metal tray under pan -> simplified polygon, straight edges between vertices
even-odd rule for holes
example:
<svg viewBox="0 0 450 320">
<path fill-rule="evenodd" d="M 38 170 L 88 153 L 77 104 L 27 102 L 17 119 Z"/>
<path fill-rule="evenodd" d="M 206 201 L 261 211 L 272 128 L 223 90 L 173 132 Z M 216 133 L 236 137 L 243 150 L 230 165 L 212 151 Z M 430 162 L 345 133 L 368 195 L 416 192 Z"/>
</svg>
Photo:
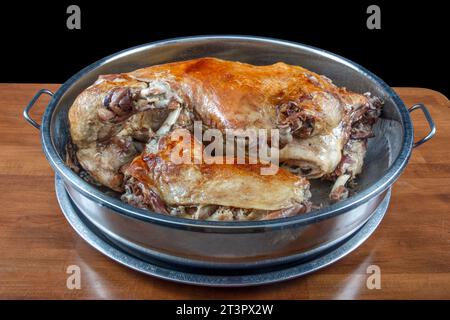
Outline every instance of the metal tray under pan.
<svg viewBox="0 0 450 320">
<path fill-rule="evenodd" d="M 374 232 L 384 216 L 388 207 L 390 196 L 390 191 L 368 221 L 350 237 L 326 250 L 322 250 L 320 255 L 312 256 L 307 259 L 298 260 L 283 264 L 261 268 L 219 269 L 192 268 L 181 265 L 168 264 L 151 256 L 147 256 L 110 238 L 89 222 L 73 203 L 67 193 L 61 178 L 56 177 L 55 185 L 58 201 L 65 216 L 69 223 L 85 241 L 111 259 L 127 267 L 145 274 L 176 282 L 197 285 L 219 287 L 230 287 L 259 285 L 273 283 L 287 280 L 306 275 L 326 267 L 350 253 L 360 245 Z"/>
<path fill-rule="evenodd" d="M 386 191 L 398 177 L 406 165 L 413 147 L 427 141 L 435 134 L 434 124 L 426 107 L 420 104 L 409 110 L 422 109 L 432 129 L 426 137 L 414 144 L 412 125 L 408 110 L 391 88 L 370 72 L 348 60 L 322 50 L 299 44 L 264 38 L 233 36 L 211 36 L 174 39 L 153 43 L 129 49 L 101 60 L 87 67 L 68 80 L 53 96 L 43 116 L 41 126 L 29 117 L 28 112 L 40 95 L 50 91 L 41 89 L 24 111 L 25 118 L 33 125 L 40 129 L 43 148 L 47 158 L 57 174 L 62 180 L 70 198 L 85 218 L 121 246 L 168 263 L 198 268 L 215 268 L 236 269 L 270 266 L 300 259 L 307 259 L 317 255 L 349 237 L 362 227 L 374 213 L 386 196 Z M 381 119 L 375 127 L 376 138 L 370 139 L 363 172 L 358 179 L 358 192 L 348 199 L 296 217 L 266 221 L 238 222 L 197 221 L 158 214 L 132 207 L 107 193 L 85 182 L 64 164 L 65 148 L 68 137 L 67 111 L 78 94 L 95 81 L 100 74 L 126 72 L 151 65 L 195 58 L 209 56 L 255 64 L 270 64 L 280 61 L 295 65 L 300 65 L 332 79 L 334 83 L 360 93 L 368 91 L 383 99 L 385 103 Z M 325 201 L 329 185 L 313 182 L 314 200 Z"/>
</svg>

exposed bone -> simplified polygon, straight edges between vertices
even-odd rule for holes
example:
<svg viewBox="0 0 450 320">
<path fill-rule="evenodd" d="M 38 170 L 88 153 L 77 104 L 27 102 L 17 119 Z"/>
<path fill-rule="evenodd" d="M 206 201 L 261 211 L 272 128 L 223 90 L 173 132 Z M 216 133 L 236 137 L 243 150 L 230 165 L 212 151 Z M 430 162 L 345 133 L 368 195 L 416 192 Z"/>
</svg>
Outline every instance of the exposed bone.
<svg viewBox="0 0 450 320">
<path fill-rule="evenodd" d="M 156 135 L 158 136 L 162 136 L 168 133 L 171 129 L 174 124 L 175 124 L 179 117 L 181 112 L 182 107 L 178 107 L 178 108 L 174 110 L 169 114 L 164 122 L 158 130 L 157 129 Z"/>
<path fill-rule="evenodd" d="M 271 212 L 266 215 L 262 220 L 267 220 L 283 218 L 295 216 L 296 215 L 305 212 L 306 208 L 305 204 L 297 204 L 297 205 L 284 209 Z"/>
<path fill-rule="evenodd" d="M 182 108 L 180 107 L 176 109 L 172 111 L 171 111 L 160 127 L 156 132 L 156 133 L 152 139 L 145 145 L 146 152 L 151 153 L 157 153 L 158 151 L 158 144 L 159 138 L 169 133 L 172 127 L 177 121 L 180 115 Z"/>
<path fill-rule="evenodd" d="M 333 186 L 329 196 L 330 200 L 334 202 L 342 200 L 347 198 L 349 193 L 347 188 L 345 186 L 351 177 L 351 175 L 349 174 L 343 174 L 337 178 Z"/>
<path fill-rule="evenodd" d="M 214 205 L 199 205 L 196 211 L 193 216 L 193 218 L 199 220 L 203 220 L 207 218 L 213 213 L 217 210 L 218 206 Z"/>
</svg>

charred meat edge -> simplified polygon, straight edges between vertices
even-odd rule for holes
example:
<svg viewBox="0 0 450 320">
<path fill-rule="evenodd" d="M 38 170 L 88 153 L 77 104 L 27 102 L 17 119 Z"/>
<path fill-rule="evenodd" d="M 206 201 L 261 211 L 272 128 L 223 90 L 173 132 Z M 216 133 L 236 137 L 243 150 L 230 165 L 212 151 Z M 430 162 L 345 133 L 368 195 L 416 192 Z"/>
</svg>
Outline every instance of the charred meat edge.
<svg viewBox="0 0 450 320">
<path fill-rule="evenodd" d="M 370 93 L 365 93 L 365 95 L 369 100 L 362 113 L 354 119 L 347 133 L 348 137 L 348 140 L 343 149 L 341 160 L 334 172 L 324 177 L 324 179 L 334 181 L 334 184 L 329 195 L 331 202 L 337 202 L 346 199 L 351 193 L 348 187 L 350 184 L 355 185 L 354 180 L 356 176 L 362 168 L 355 167 L 358 157 L 363 159 L 367 150 L 367 143 L 368 139 L 374 137 L 373 126 L 381 115 L 381 109 L 383 105 L 383 101 L 377 97 L 373 97 Z M 360 147 L 355 149 L 352 145 L 359 142 Z"/>
</svg>

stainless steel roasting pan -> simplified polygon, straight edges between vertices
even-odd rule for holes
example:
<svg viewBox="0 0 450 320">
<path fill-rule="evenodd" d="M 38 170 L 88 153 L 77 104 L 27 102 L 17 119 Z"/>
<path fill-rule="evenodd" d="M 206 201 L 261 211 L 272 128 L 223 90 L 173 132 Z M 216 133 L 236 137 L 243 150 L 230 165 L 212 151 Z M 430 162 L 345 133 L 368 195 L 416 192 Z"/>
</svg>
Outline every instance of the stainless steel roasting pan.
<svg viewBox="0 0 450 320">
<path fill-rule="evenodd" d="M 184 267 L 192 267 L 234 269 L 267 267 L 313 257 L 355 233 L 368 220 L 385 197 L 388 190 L 406 166 L 413 148 L 430 139 L 435 133 L 435 127 L 430 114 L 424 105 L 418 104 L 408 109 L 392 89 L 376 76 L 362 67 L 346 59 L 323 50 L 300 44 L 272 39 L 242 36 L 204 36 L 167 40 L 131 48 L 105 58 L 83 69 L 68 80 L 54 94 L 44 89 L 38 92 L 24 111 L 25 118 L 40 131 L 43 150 L 55 173 L 62 178 L 70 198 L 83 215 L 123 249 L 138 252 L 142 258 L 148 257 Z M 270 64 L 280 61 L 294 65 L 300 65 L 330 78 L 338 85 L 360 93 L 369 91 L 385 101 L 382 118 L 375 126 L 376 137 L 370 140 L 363 173 L 358 178 L 358 192 L 348 199 L 296 217 L 265 221 L 247 222 L 231 222 L 197 221 L 163 215 L 135 208 L 87 183 L 65 165 L 65 148 L 68 138 L 68 110 L 77 95 L 96 80 L 102 74 L 126 72 L 151 65 L 196 58 L 209 56 L 255 64 Z M 417 109 L 423 111 L 430 125 L 430 133 L 424 138 L 415 143 L 410 112 Z M 29 116 L 29 111 L 41 94 L 48 94 L 52 96 L 43 116 L 40 125 Z"/>
</svg>

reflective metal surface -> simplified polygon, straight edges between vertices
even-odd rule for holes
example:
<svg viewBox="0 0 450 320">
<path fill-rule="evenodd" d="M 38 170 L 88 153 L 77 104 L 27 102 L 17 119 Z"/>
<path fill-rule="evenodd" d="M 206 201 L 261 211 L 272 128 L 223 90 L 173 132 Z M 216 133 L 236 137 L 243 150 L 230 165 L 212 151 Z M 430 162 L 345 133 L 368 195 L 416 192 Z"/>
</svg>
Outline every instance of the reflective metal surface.
<svg viewBox="0 0 450 320">
<path fill-rule="evenodd" d="M 257 267 L 273 265 L 299 259 L 307 259 L 318 254 L 353 234 L 371 217 L 385 197 L 386 191 L 400 174 L 407 163 L 413 146 L 413 131 L 408 109 L 388 85 L 367 70 L 343 58 L 325 51 L 307 46 L 283 41 L 262 38 L 227 36 L 212 36 L 175 39 L 149 44 L 129 49 L 101 60 L 85 68 L 70 79 L 55 93 L 42 119 L 41 135 L 44 152 L 55 171 L 62 179 L 70 196 L 85 217 L 110 237 L 125 248 L 175 264 L 192 267 L 227 268 Z M 358 192 L 348 199 L 296 217 L 265 221 L 247 222 L 226 222 L 190 220 L 158 214 L 132 207 L 111 196 L 82 180 L 64 164 L 65 148 L 68 137 L 68 127 L 67 112 L 76 96 L 96 80 L 99 74 L 124 72 L 155 64 L 195 58 L 209 56 L 257 64 L 269 64 L 281 61 L 295 65 L 301 65 L 315 72 L 328 76 L 338 85 L 360 93 L 369 91 L 385 101 L 382 118 L 375 127 L 376 138 L 370 139 L 363 173 L 358 179 Z"/>
<path fill-rule="evenodd" d="M 147 223 L 122 215 L 117 215 L 109 208 L 100 206 L 96 203 L 75 190 L 70 184 L 66 184 L 67 191 L 82 214 L 92 223 L 111 238 L 127 247 L 146 255 L 174 264 L 192 267 L 217 268 L 253 268 L 284 263 L 302 258 L 306 259 L 317 254 L 349 236 L 366 222 L 385 197 L 385 193 L 370 200 L 359 207 L 337 216 L 332 219 L 325 219 L 309 224 L 299 225 L 292 227 L 259 230 L 233 231 L 226 232 L 220 231 L 211 231 L 205 232 L 196 228 L 173 228 L 159 224 Z"/>
<path fill-rule="evenodd" d="M 426 136 L 413 144 L 413 148 L 415 148 L 426 142 L 432 138 L 436 133 L 436 127 L 433 119 L 432 118 L 430 113 L 426 106 L 422 104 L 417 104 L 413 106 L 409 109 L 410 114 L 412 111 L 419 109 L 423 112 L 430 127 L 430 131 Z"/>
<path fill-rule="evenodd" d="M 45 89 L 40 89 L 35 95 L 26 107 L 23 112 L 23 117 L 24 115 L 25 120 L 37 129 L 40 130 L 40 124 L 39 124 L 33 119 L 31 117 L 29 113 L 31 109 L 37 101 L 42 94 L 47 94 L 51 96 L 52 97 L 53 96 L 53 92 L 49 90 Z"/>
<path fill-rule="evenodd" d="M 331 264 L 353 251 L 373 233 L 381 221 L 388 207 L 390 196 L 390 191 L 374 212 L 371 218 L 349 238 L 327 249 L 322 255 L 306 261 L 302 260 L 296 261 L 273 268 L 268 268 L 229 270 L 219 270 L 187 268 L 177 268 L 160 260 L 149 257 L 143 257 L 139 253 L 128 249 L 124 250 L 93 225 L 79 212 L 66 191 L 62 179 L 56 176 L 55 187 L 59 203 L 66 218 L 70 224 L 80 236 L 92 246 L 113 260 L 130 268 L 143 273 L 167 280 L 195 285 L 229 287 L 259 285 L 288 280 L 314 272 Z"/>
</svg>

